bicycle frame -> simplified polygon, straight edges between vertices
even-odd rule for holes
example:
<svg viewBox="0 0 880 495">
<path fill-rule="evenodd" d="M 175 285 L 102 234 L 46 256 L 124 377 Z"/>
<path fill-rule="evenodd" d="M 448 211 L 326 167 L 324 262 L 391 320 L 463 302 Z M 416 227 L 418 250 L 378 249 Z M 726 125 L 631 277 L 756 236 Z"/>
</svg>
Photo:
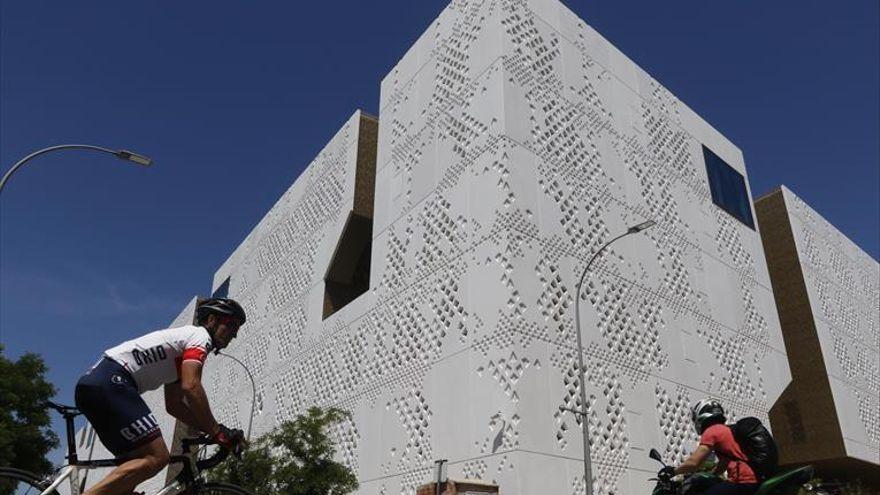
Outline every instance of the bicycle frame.
<svg viewBox="0 0 880 495">
<path fill-rule="evenodd" d="M 52 404 L 54 408 L 60 412 L 65 421 L 68 465 L 63 468 L 61 472 L 40 495 L 48 495 L 62 485 L 65 481 L 69 481 L 70 495 L 80 495 L 84 489 L 85 477 L 80 484 L 80 471 L 87 471 L 91 469 L 105 467 L 114 467 L 124 463 L 130 459 L 122 458 L 79 461 L 76 448 L 74 435 L 74 418 L 80 413 L 74 409 Z M 169 463 L 181 462 L 184 466 L 183 471 L 172 482 L 161 489 L 156 495 L 175 495 L 185 490 L 190 482 L 194 480 L 200 471 L 199 464 L 193 456 L 185 455 L 172 455 Z M 184 454 L 189 453 L 189 446 L 193 444 L 204 444 L 204 441 L 195 440 L 191 443 L 187 441 L 184 446 Z"/>
<path fill-rule="evenodd" d="M 114 466 L 119 464 L 121 460 L 103 460 L 89 461 L 76 465 L 68 465 L 62 471 L 40 495 L 48 495 L 59 488 L 66 480 L 69 482 L 70 491 L 70 495 L 81 495 L 83 487 L 79 481 L 79 473 L 93 468 Z M 179 479 L 175 479 L 169 484 L 162 488 L 156 495 L 175 495 L 185 490 L 187 486 Z M 172 456 L 175 457 L 184 457 L 182 456 Z"/>
</svg>

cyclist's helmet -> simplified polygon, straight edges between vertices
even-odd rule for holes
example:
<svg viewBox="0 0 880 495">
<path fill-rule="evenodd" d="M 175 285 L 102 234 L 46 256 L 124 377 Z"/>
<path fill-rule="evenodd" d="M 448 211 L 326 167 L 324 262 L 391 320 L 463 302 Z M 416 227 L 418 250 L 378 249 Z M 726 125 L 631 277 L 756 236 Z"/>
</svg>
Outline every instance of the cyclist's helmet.
<svg viewBox="0 0 880 495">
<path fill-rule="evenodd" d="M 246 315 L 244 309 L 235 300 L 227 298 L 212 298 L 206 300 L 199 304 L 196 310 L 197 321 L 200 323 L 210 314 L 218 314 L 232 316 L 239 320 L 242 326 L 246 321 Z"/>
<path fill-rule="evenodd" d="M 723 423 L 727 420 L 721 403 L 717 400 L 712 398 L 707 398 L 699 401 L 693 406 L 691 413 L 691 417 L 698 435 L 702 433 L 705 429 L 712 424 Z"/>
</svg>

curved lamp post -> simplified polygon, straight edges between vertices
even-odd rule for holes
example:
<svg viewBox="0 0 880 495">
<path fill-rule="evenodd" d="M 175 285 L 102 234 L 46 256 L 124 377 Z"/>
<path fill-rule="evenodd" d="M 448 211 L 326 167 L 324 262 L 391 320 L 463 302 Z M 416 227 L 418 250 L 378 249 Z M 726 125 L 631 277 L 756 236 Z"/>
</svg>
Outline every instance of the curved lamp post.
<svg viewBox="0 0 880 495">
<path fill-rule="evenodd" d="M 566 410 L 581 416 L 582 426 L 584 458 L 585 490 L 587 495 L 592 495 L 592 480 L 589 435 L 587 411 L 586 378 L 583 356 L 584 352 L 580 327 L 580 314 L 579 307 L 581 290 L 584 279 L 592 264 L 607 247 L 617 240 L 628 235 L 637 233 L 656 225 L 655 220 L 649 220 L 628 228 L 626 232 L 610 240 L 600 247 L 587 263 L 579 279 L 576 291 L 575 312 L 575 321 L 578 350 L 579 378 L 581 406 L 580 410 L 561 406 L 559 410 Z"/>
<path fill-rule="evenodd" d="M 252 387 L 252 403 L 251 410 L 247 432 L 246 440 L 250 441 L 251 429 L 255 411 L 256 395 L 256 387 L 254 378 L 247 366 L 241 361 L 232 355 L 221 352 L 218 349 L 215 353 L 231 359 L 236 362 L 244 368 L 250 380 Z"/>
<path fill-rule="evenodd" d="M 45 148 L 37 151 L 23 158 L 9 169 L 0 180 L 0 193 L 12 174 L 30 160 L 40 155 L 60 150 L 71 149 L 76 149 L 96 151 L 110 154 L 122 160 L 129 161 L 142 166 L 150 166 L 152 161 L 149 157 L 125 150 L 113 150 L 97 146 L 81 144 L 64 144 Z"/>
</svg>

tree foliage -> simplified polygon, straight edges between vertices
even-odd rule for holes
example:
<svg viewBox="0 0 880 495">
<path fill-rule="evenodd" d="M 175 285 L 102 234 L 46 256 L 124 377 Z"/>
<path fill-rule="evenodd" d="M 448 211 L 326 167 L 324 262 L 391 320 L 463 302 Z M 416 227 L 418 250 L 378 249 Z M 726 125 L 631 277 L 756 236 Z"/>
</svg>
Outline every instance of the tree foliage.
<svg viewBox="0 0 880 495">
<path fill-rule="evenodd" d="M 323 409 L 313 406 L 304 414 L 283 423 L 251 444 L 240 461 L 231 458 L 211 472 L 211 479 L 218 481 L 225 481 L 242 486 L 256 495 L 344 495 L 358 488 L 356 476 L 349 468 L 333 459 L 336 451 L 332 441 L 327 433 L 328 429 L 348 417 L 349 413 L 335 408 Z"/>
<path fill-rule="evenodd" d="M 31 353 L 23 354 L 15 363 L 2 355 L 4 347 L 0 344 L 0 466 L 9 466 L 42 474 L 48 473 L 52 467 L 45 454 L 58 445 L 58 438 L 50 428 L 50 415 L 44 403 L 55 394 L 55 387 L 44 379 L 48 368 L 40 356 Z"/>
</svg>

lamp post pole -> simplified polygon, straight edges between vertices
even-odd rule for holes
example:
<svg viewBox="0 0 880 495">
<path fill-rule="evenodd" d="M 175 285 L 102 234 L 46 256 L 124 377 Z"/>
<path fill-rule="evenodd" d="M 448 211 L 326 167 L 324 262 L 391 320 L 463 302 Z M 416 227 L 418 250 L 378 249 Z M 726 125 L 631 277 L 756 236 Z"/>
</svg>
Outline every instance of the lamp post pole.
<svg viewBox="0 0 880 495">
<path fill-rule="evenodd" d="M 250 416 L 246 436 L 246 440 L 250 440 L 252 425 L 255 412 L 256 391 L 256 387 L 254 378 L 247 366 L 241 361 L 235 357 L 229 354 L 220 352 L 218 349 L 215 353 L 231 359 L 239 364 L 246 372 L 252 386 L 252 402 Z"/>
<path fill-rule="evenodd" d="M 624 233 L 610 240 L 600 247 L 587 263 L 579 279 L 576 290 L 575 311 L 575 322 L 578 351 L 579 384 L 581 405 L 580 410 L 563 407 L 559 409 L 570 411 L 581 416 L 583 443 L 585 491 L 586 495 L 592 495 L 592 479 L 588 423 L 586 385 L 586 373 L 583 356 L 584 351 L 580 326 L 580 297 L 583 281 L 592 264 L 607 247 L 617 240 L 628 235 L 637 233 L 654 226 L 657 222 L 649 220 L 631 227 Z"/>
<path fill-rule="evenodd" d="M 20 160 L 7 171 L 0 180 L 0 193 L 2 191 L 12 174 L 26 163 L 37 156 L 52 152 L 61 150 L 74 149 L 96 151 L 110 154 L 122 160 L 129 161 L 142 166 L 150 166 L 152 161 L 149 157 L 125 150 L 114 150 L 97 146 L 82 144 L 65 144 L 48 147 L 34 152 Z"/>
</svg>

